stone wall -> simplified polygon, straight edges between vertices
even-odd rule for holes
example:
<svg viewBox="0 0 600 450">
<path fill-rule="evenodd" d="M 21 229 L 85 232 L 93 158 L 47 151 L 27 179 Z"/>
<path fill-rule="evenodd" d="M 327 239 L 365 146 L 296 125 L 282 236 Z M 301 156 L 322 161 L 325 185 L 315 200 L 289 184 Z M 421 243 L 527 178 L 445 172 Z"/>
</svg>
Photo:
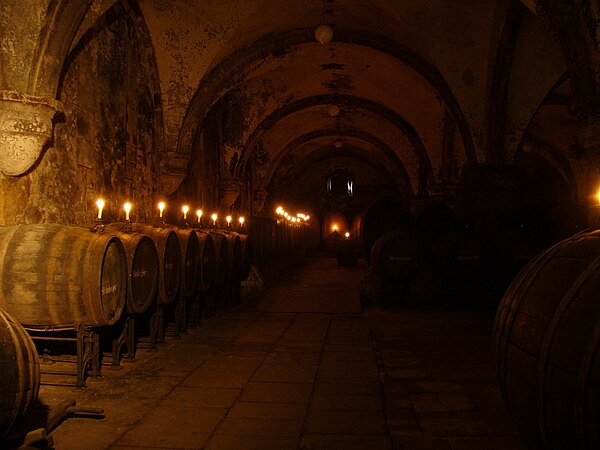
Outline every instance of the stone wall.
<svg viewBox="0 0 600 450">
<path fill-rule="evenodd" d="M 89 224 L 96 218 L 95 200 L 100 196 L 106 199 L 105 216 L 108 220 L 123 218 L 122 205 L 127 199 L 133 203 L 132 220 L 148 220 L 153 215 L 160 190 L 158 183 L 158 150 L 162 148 L 162 122 L 160 108 L 160 95 L 156 65 L 148 31 L 139 12 L 126 4 L 119 3 L 105 14 L 82 38 L 72 50 L 64 67 L 58 99 L 62 102 L 63 111 L 54 129 L 54 140 L 41 159 L 28 174 L 18 177 L 3 176 L 0 180 L 0 225 L 24 223 L 70 223 Z"/>
</svg>

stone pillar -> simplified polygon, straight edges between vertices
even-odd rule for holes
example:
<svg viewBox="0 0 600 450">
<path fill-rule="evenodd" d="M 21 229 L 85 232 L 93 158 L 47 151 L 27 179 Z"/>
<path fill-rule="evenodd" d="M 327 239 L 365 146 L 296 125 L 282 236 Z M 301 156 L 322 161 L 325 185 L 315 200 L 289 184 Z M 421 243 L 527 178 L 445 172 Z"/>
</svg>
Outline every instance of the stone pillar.
<svg viewBox="0 0 600 450">
<path fill-rule="evenodd" d="M 241 192 L 241 183 L 239 179 L 235 178 L 231 178 L 227 179 L 221 179 L 219 185 L 221 208 L 224 210 L 230 210 L 233 205 L 237 199 Z"/>
<path fill-rule="evenodd" d="M 53 119 L 59 108 L 59 102 L 51 98 L 39 97 L 13 91 L 0 91 L 0 170 L 3 174 L 11 176 L 19 176 L 30 170 L 38 160 L 47 143 L 52 141 L 53 134 Z"/>
</svg>

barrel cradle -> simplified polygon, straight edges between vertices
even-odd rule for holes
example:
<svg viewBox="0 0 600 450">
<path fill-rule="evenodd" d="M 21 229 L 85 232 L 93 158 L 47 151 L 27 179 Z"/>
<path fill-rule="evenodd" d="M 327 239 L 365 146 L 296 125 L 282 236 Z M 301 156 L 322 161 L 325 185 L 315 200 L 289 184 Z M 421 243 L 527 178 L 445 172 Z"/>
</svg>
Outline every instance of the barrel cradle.
<svg viewBox="0 0 600 450">
<path fill-rule="evenodd" d="M 128 278 L 126 310 L 128 314 L 139 314 L 143 313 L 149 309 L 156 298 L 158 288 L 159 272 L 159 260 L 157 251 L 153 240 L 147 235 L 131 231 L 131 224 L 121 223 L 112 223 L 107 227 L 112 231 L 114 230 L 124 246 L 127 257 L 127 268 Z"/>
<path fill-rule="evenodd" d="M 125 306 L 127 286 L 127 261 L 124 248 L 119 238 L 107 231 L 95 232 L 80 227 L 54 224 L 35 224 L 0 228 L 0 306 L 22 324 L 33 327 L 71 327 L 76 324 L 88 326 L 104 326 L 114 324 L 119 318 Z"/>
<path fill-rule="evenodd" d="M 159 279 L 157 303 L 161 305 L 174 302 L 179 291 L 181 274 L 181 251 L 178 237 L 174 230 L 163 226 L 155 226 L 148 224 L 132 223 L 132 230 L 149 236 L 155 244 L 159 260 Z"/>
<path fill-rule="evenodd" d="M 27 413 L 37 399 L 40 382 L 40 370 L 37 352 L 32 340 L 22 326 L 5 311 L 0 309 L 0 364 L 2 381 L 0 385 L 0 442 L 7 437 L 11 430 Z"/>
<path fill-rule="evenodd" d="M 581 233 L 559 243 L 541 253 L 526 265 L 509 286 L 498 309 L 494 326 L 495 357 L 499 383 L 504 399 L 525 443 L 532 448 L 565 449 L 591 449 L 600 448 L 600 329 L 600 306 L 598 302 L 598 290 L 600 286 L 600 229 Z"/>
</svg>

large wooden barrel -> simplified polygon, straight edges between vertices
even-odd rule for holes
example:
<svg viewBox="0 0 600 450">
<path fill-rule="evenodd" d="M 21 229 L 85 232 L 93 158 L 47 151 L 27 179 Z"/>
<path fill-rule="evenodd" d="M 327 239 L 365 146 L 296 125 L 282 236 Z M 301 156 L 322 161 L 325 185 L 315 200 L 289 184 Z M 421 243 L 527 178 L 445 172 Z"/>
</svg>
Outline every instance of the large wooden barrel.
<svg viewBox="0 0 600 450">
<path fill-rule="evenodd" d="M 411 233 L 401 230 L 396 230 L 384 234 L 373 245 L 371 258 L 373 267 L 382 278 L 391 278 L 402 281 L 410 281 L 416 274 L 419 267 L 419 255 L 417 242 Z"/>
<path fill-rule="evenodd" d="M 461 230 L 447 236 L 442 244 L 441 251 L 442 268 L 452 305 L 456 307 L 473 306 L 484 306 L 483 292 L 486 287 L 489 273 L 489 261 L 487 254 L 474 234 L 466 230 Z"/>
<path fill-rule="evenodd" d="M 433 201 L 423 206 L 415 215 L 414 227 L 413 227 L 419 246 L 423 261 L 428 264 L 435 265 L 439 264 L 440 260 L 440 252 L 442 244 L 447 236 L 461 229 L 461 224 L 457 215 L 454 210 L 444 203 L 439 201 Z"/>
<path fill-rule="evenodd" d="M 0 309 L 0 363 L 2 382 L 0 382 L 0 443 L 8 434 L 13 426 L 26 415 L 28 411 L 35 402 L 39 391 L 40 377 L 39 361 L 36 349 L 31 339 L 22 326 L 5 311 Z"/>
<path fill-rule="evenodd" d="M 258 264 L 262 267 L 273 261 L 275 248 L 275 232 L 277 221 L 272 218 L 256 216 L 252 216 L 247 219 L 246 224 L 248 235 L 252 237 L 253 247 L 253 254 L 257 264 Z"/>
<path fill-rule="evenodd" d="M 493 267 L 493 281 L 498 292 L 497 298 L 500 299 L 510 283 L 523 267 L 539 253 L 534 241 L 521 229 L 503 230 L 491 236 L 488 240 L 488 249 L 490 262 Z"/>
<path fill-rule="evenodd" d="M 180 296 L 189 297 L 197 292 L 198 274 L 200 267 L 200 260 L 199 243 L 197 235 L 193 229 L 189 229 L 176 227 L 172 227 L 177 235 L 180 246 L 181 260 Z"/>
<path fill-rule="evenodd" d="M 242 261 L 242 249 L 240 235 L 236 233 L 226 232 L 224 234 L 228 242 L 228 256 L 227 283 L 233 283 L 241 281 Z"/>
<path fill-rule="evenodd" d="M 127 287 L 127 261 L 122 243 L 114 234 L 107 232 L 94 232 L 81 227 L 51 224 L 23 225 L 0 228 L 0 306 L 22 324 L 34 327 L 70 327 L 76 324 L 91 326 L 112 325 L 118 320 L 125 306 Z"/>
<path fill-rule="evenodd" d="M 138 232 L 146 234 L 152 239 L 157 249 L 159 260 L 159 280 L 157 304 L 167 304 L 171 303 L 175 300 L 179 290 L 181 274 L 181 253 L 179 241 L 177 234 L 171 228 L 165 227 L 157 227 L 148 224 L 132 223 L 132 230 Z"/>
<path fill-rule="evenodd" d="M 198 278 L 198 283 L 197 287 L 199 292 L 207 291 L 212 285 L 214 281 L 216 270 L 216 265 L 215 244 L 212 235 L 208 233 L 200 231 L 196 231 L 198 237 L 199 247 L 199 254 L 200 260 Z"/>
<path fill-rule="evenodd" d="M 210 231 L 214 242 L 215 256 L 215 275 L 213 281 L 213 286 L 220 287 L 225 284 L 228 274 L 229 243 L 225 235 L 217 231 Z"/>
<path fill-rule="evenodd" d="M 389 200 L 381 200 L 374 203 L 367 208 L 354 227 L 360 227 L 360 231 L 354 231 L 353 235 L 358 237 L 363 255 L 369 258 L 375 241 L 388 232 L 400 229 L 410 233 L 412 220 L 410 212 L 405 208 L 393 201 Z"/>
<path fill-rule="evenodd" d="M 252 237 L 246 234 L 239 234 L 241 246 L 241 256 L 242 260 L 241 265 L 240 281 L 244 281 L 249 277 L 253 260 L 253 250 L 254 246 Z"/>
<path fill-rule="evenodd" d="M 497 313 L 494 327 L 495 337 L 495 357 L 499 382 L 503 396 L 524 441 L 531 448 L 564 449 L 600 449 L 600 305 L 598 298 L 600 283 L 600 229 L 581 233 L 559 243 L 534 258 L 516 277 L 505 294 Z"/>
<path fill-rule="evenodd" d="M 158 255 L 155 244 L 150 237 L 144 234 L 131 231 L 131 225 L 123 223 L 111 223 L 108 228 L 114 231 L 124 245 L 125 250 L 127 257 L 127 269 L 128 277 L 126 310 L 128 314 L 140 314 L 148 310 L 156 298 L 158 288 L 159 276 L 159 262 Z"/>
</svg>

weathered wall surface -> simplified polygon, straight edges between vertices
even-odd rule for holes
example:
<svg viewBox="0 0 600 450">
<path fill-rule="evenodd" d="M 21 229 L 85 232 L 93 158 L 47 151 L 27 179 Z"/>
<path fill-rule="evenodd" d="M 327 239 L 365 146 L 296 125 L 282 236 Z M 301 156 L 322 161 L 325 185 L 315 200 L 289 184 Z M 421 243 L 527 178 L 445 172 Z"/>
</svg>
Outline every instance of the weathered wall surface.
<svg viewBox="0 0 600 450">
<path fill-rule="evenodd" d="M 181 205 L 188 203 L 193 210 L 202 209 L 204 214 L 204 224 L 208 224 L 208 217 L 214 212 L 218 210 L 219 202 L 219 177 L 222 155 L 222 138 L 221 115 L 217 105 L 207 116 L 204 121 L 201 132 L 195 139 L 194 147 L 188 167 L 187 175 L 178 190 L 173 194 L 169 196 L 169 203 L 176 205 L 176 216 L 180 216 Z M 174 212 L 170 209 L 168 217 L 173 219 Z"/>
<path fill-rule="evenodd" d="M 1 177 L 0 182 L 0 224 L 52 222 L 57 223 L 91 223 L 96 217 L 95 199 L 102 195 L 106 200 L 105 215 L 107 219 L 116 219 L 123 216 L 121 205 L 128 200 L 134 204 L 132 219 L 147 220 L 153 215 L 159 190 L 157 171 L 157 151 L 162 145 L 162 127 L 160 115 L 158 77 L 151 43 L 143 20 L 134 9 L 119 4 L 107 12 L 83 38 L 71 53 L 65 65 L 59 99 L 64 105 L 63 121 L 55 126 L 53 146 L 47 150 L 40 162 L 26 175 L 19 177 Z"/>
</svg>

